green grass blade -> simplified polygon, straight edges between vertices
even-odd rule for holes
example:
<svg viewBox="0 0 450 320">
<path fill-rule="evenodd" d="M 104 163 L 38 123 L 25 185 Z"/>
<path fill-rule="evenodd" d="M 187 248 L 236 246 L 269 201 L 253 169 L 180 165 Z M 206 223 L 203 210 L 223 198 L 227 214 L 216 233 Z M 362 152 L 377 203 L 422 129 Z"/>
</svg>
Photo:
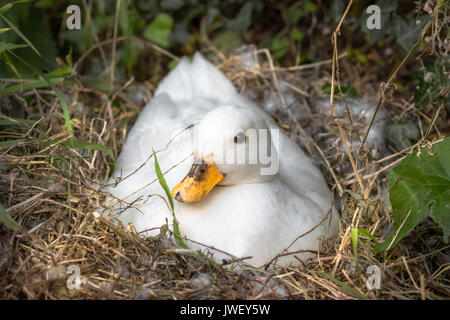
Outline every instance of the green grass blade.
<svg viewBox="0 0 450 320">
<path fill-rule="evenodd" d="M 172 198 L 170 190 L 160 169 L 160 168 L 155 151 L 153 149 L 153 154 L 155 162 L 155 169 L 157 176 L 158 179 L 161 186 L 164 190 L 168 199 L 168 200 L 173 213 L 174 211 L 174 205 L 173 198 Z"/>
<path fill-rule="evenodd" d="M 360 299 L 365 300 L 369 299 L 368 297 L 362 294 L 357 290 L 348 284 L 335 278 L 331 275 L 327 273 L 323 272 L 319 273 L 321 274 L 326 278 L 342 288 L 344 290 L 356 297 Z"/>
<path fill-rule="evenodd" d="M 47 74 L 50 78 L 55 77 L 62 77 L 68 75 L 72 73 L 73 69 L 71 65 L 69 65 L 67 66 L 61 67 L 52 71 Z"/>
<path fill-rule="evenodd" d="M 28 126 L 29 125 L 33 125 L 38 121 L 34 120 L 19 118 L 9 118 L 13 120 L 5 119 L 0 119 L 0 125 L 18 125 L 23 124 Z"/>
<path fill-rule="evenodd" d="M 13 140 L 1 141 L 0 143 L 0 147 L 13 145 L 18 143 L 27 142 L 31 140 L 25 139 L 15 139 Z"/>
<path fill-rule="evenodd" d="M 358 258 L 357 252 L 358 234 L 358 228 L 353 228 L 351 231 L 351 236 L 353 248 L 353 254 L 356 261 Z"/>
<path fill-rule="evenodd" d="M 41 57 L 41 55 L 37 49 L 35 47 L 21 31 L 8 19 L 4 16 L 5 15 L 0 14 L 0 17 L 15 31 L 17 35 L 23 39 L 33 50 L 34 51 Z"/>
<path fill-rule="evenodd" d="M 14 231 L 16 231 L 19 229 L 19 225 L 17 223 L 9 214 L 3 206 L 3 205 L 0 204 L 0 223 L 2 223 L 8 228 Z"/>
<path fill-rule="evenodd" d="M 377 238 L 368 231 L 363 228 L 357 228 L 359 234 L 368 238 L 372 240 L 374 244 L 374 248 L 377 252 L 381 252 L 380 248 L 380 244 L 377 239 Z"/>
<path fill-rule="evenodd" d="M 153 154 L 155 162 L 155 169 L 159 183 L 164 190 L 167 196 L 172 212 L 174 216 L 173 223 L 173 227 L 174 237 L 177 244 L 181 247 L 185 249 L 189 249 L 188 245 L 185 242 L 182 236 L 177 222 L 175 218 L 174 205 L 173 198 L 172 198 L 170 190 L 160 169 L 160 168 L 155 151 L 153 149 Z"/>
<path fill-rule="evenodd" d="M 17 0 L 19 1 L 12 2 L 5 5 L 0 8 L 0 15 L 4 14 L 6 12 L 12 8 L 15 4 L 19 3 L 23 3 L 30 2 L 27 0 Z"/>
<path fill-rule="evenodd" d="M 0 42 L 0 53 L 7 50 L 11 50 L 19 48 L 27 47 L 30 45 L 24 44 L 20 44 L 8 43 L 1 41 Z M 0 29 L 0 30 L 4 30 L 5 29 Z"/>
<path fill-rule="evenodd" d="M 189 247 L 185 242 L 183 238 L 179 229 L 177 221 L 174 218 L 173 221 L 173 228 L 175 240 L 177 244 L 181 247 L 185 249 L 189 249 Z"/>
<path fill-rule="evenodd" d="M 67 104 L 59 90 L 55 87 L 55 86 L 44 74 L 34 67 L 12 52 L 8 51 L 9 53 L 13 55 L 19 60 L 35 72 L 45 80 L 50 86 L 54 91 L 62 107 L 65 120 L 66 127 L 69 133 L 70 139 L 73 140 L 73 131 Z"/>
<path fill-rule="evenodd" d="M 0 95 L 11 94 L 15 93 L 20 92 L 28 91 L 33 89 L 42 88 L 48 87 L 49 85 L 48 81 L 44 80 L 36 80 L 28 82 L 17 84 L 8 87 L 4 89 L 0 90 Z M 51 84 L 56 84 L 60 83 L 65 79 L 61 78 L 54 78 L 56 79 L 51 79 L 49 80 Z"/>
</svg>

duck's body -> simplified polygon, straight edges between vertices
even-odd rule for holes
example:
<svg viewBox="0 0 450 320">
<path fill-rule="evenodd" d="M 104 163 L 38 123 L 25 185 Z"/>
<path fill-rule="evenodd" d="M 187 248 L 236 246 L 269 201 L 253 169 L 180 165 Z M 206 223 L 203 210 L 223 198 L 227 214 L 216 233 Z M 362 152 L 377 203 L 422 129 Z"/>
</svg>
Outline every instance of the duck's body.
<svg viewBox="0 0 450 320">
<path fill-rule="evenodd" d="M 196 202 L 186 203 L 175 201 L 175 213 L 182 231 L 186 236 L 190 247 L 204 249 L 206 244 L 220 263 L 222 258 L 231 258 L 225 252 L 238 258 L 252 256 L 244 262 L 258 267 L 270 261 L 288 247 L 290 252 L 298 250 L 318 250 L 320 239 L 336 235 L 338 228 L 338 216 L 331 202 L 330 192 L 320 172 L 296 143 L 279 130 L 271 135 L 272 155 L 279 155 L 274 161 L 275 172 L 263 173 L 261 164 L 221 164 L 216 157 L 222 141 L 230 141 L 225 131 L 230 128 L 250 129 L 277 130 L 277 126 L 265 112 L 237 92 L 228 79 L 203 58 L 200 54 L 196 54 L 192 63 L 185 59 L 162 81 L 150 103 L 146 106 L 129 134 L 116 164 L 116 170 L 111 181 L 118 177 L 124 179 L 118 185 L 107 189 L 111 194 L 134 205 L 123 210 L 126 205 L 117 205 L 115 209 L 124 224 L 131 222 L 138 231 L 159 227 L 168 221 L 171 226 L 172 216 L 163 200 L 155 196 L 148 198 L 152 194 L 165 194 L 157 181 L 143 188 L 156 179 L 153 159 L 148 160 L 153 150 L 157 151 L 158 161 L 170 189 L 175 187 L 190 172 L 187 178 L 192 176 L 190 169 L 195 156 L 209 161 L 223 175 L 212 185 L 213 189 Z M 285 255 L 276 260 L 278 265 L 298 264 L 293 255 Z M 177 186 L 176 200 L 185 201 L 189 187 Z M 200 150 L 197 137 L 193 140 L 193 123 L 200 121 L 198 134 L 203 145 Z M 312 253 L 296 254 L 301 259 L 307 259 Z M 156 234 L 160 230 L 154 229 L 148 234 Z"/>
</svg>

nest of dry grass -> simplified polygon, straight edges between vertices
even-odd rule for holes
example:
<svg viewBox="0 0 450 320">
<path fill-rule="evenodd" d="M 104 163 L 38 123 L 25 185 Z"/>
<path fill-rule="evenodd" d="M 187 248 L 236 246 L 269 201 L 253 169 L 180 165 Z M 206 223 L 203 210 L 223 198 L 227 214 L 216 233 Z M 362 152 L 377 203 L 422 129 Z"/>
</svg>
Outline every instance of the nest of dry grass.
<svg viewBox="0 0 450 320">
<path fill-rule="evenodd" d="M 225 267 L 183 252 L 172 243 L 169 231 L 163 231 L 159 237 L 144 239 L 117 226 L 94 212 L 104 199 L 100 186 L 105 183 L 112 170 L 113 160 L 103 151 L 71 148 L 64 144 L 69 138 L 64 126 L 64 117 L 53 91 L 35 90 L 23 96 L 10 96 L 3 102 L 23 108 L 23 118 L 38 120 L 34 125 L 19 123 L 2 138 L 25 140 L 0 147 L 0 201 L 20 227 L 16 232 L 0 224 L 0 298 L 7 299 L 327 299 L 437 299 L 449 297 L 448 258 L 449 247 L 442 243 L 433 225 L 424 225 L 385 255 L 374 250 L 371 240 L 364 237 L 359 238 L 356 255 L 353 250 L 350 230 L 355 227 L 365 228 L 381 242 L 392 227 L 392 214 L 386 195 L 388 169 L 409 152 L 410 148 L 394 154 L 365 152 L 355 160 L 370 197 L 364 200 L 346 155 L 336 123 L 340 120 L 348 135 L 360 136 L 364 135 L 365 125 L 354 125 L 344 118 L 338 119 L 315 108 L 313 103 L 323 95 L 318 88 L 329 81 L 331 61 L 290 68 L 275 68 L 267 50 L 251 50 L 259 64 L 243 64 L 241 55 L 228 56 L 210 50 L 210 56 L 241 92 L 260 102 L 269 94 L 279 100 L 279 107 L 271 112 L 281 128 L 296 138 L 319 165 L 334 193 L 336 204 L 342 215 L 340 236 L 328 242 L 316 258 L 307 261 L 300 267 L 279 268 L 275 270 L 250 270 L 234 272 Z M 136 85 L 131 80 L 109 96 L 69 78 L 61 88 L 69 105 L 75 138 L 111 147 L 115 156 L 119 153 L 127 133 L 143 106 L 150 98 L 156 84 L 147 83 Z M 382 290 L 369 290 L 366 285 L 367 277 L 366 271 L 369 264 L 381 268 Z M 79 289 L 67 289 L 71 264 L 79 267 L 82 283 Z M 376 90 L 371 77 L 360 76 L 357 90 L 373 97 Z M 397 103 L 389 101 L 392 115 L 413 112 L 410 100 Z M 287 105 L 281 86 L 289 89 L 298 103 L 294 106 Z M 343 64 L 355 74 L 364 75 L 363 71 L 346 63 L 343 54 Z M 308 111 L 300 118 L 295 116 L 295 107 Z M 140 92 L 140 99 L 135 99 L 136 90 Z M 1 118 L 15 120 L 2 113 Z"/>
</svg>

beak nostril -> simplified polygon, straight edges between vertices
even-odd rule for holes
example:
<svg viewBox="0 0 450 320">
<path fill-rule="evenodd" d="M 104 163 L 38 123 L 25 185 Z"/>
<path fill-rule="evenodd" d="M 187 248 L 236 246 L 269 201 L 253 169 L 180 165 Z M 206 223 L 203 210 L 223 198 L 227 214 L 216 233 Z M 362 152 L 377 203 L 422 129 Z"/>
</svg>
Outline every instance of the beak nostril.
<svg viewBox="0 0 450 320">
<path fill-rule="evenodd" d="M 210 192 L 213 187 L 223 180 L 224 175 L 218 168 L 212 160 L 206 158 L 200 163 L 194 163 L 187 174 L 172 190 L 171 194 L 174 199 L 180 202 L 184 202 L 188 203 L 197 202 Z"/>
</svg>

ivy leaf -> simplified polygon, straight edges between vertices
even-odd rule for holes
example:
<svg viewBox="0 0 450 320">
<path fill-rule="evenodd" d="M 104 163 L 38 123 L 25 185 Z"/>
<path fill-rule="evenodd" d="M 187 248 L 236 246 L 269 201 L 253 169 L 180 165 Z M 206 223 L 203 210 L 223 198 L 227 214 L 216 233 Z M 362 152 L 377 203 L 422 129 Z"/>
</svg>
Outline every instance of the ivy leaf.
<svg viewBox="0 0 450 320">
<path fill-rule="evenodd" d="M 206 16 L 206 28 L 209 28 L 213 23 L 220 15 L 220 11 L 216 8 L 214 7 L 210 7 L 207 9 Z"/>
<path fill-rule="evenodd" d="M 271 45 L 271 51 L 272 51 L 275 58 L 278 59 L 282 58 L 287 53 L 288 45 L 289 47 L 289 43 L 285 38 L 281 39 L 276 38 L 272 40 Z"/>
<path fill-rule="evenodd" d="M 293 5 L 287 9 L 286 8 L 286 12 L 287 18 L 292 25 L 297 25 L 303 15 L 303 14 L 302 10 L 296 7 L 296 4 Z"/>
<path fill-rule="evenodd" d="M 165 48 L 169 48 L 169 37 L 172 31 L 173 26 L 174 22 L 172 17 L 165 13 L 159 13 L 148 27 L 144 30 L 144 37 L 158 45 L 159 45 Z"/>
<path fill-rule="evenodd" d="M 216 35 L 212 41 L 213 43 L 219 50 L 228 52 L 240 46 L 241 46 L 240 34 L 234 31 L 226 30 L 221 32 Z"/>
<path fill-rule="evenodd" d="M 245 2 L 245 3 L 239 11 L 236 17 L 227 22 L 227 29 L 230 30 L 241 33 L 241 34 L 247 32 L 247 31 L 250 26 L 252 22 L 252 13 L 254 9 L 254 3 L 250 2 Z"/>
<path fill-rule="evenodd" d="M 305 35 L 303 31 L 296 27 L 293 27 L 290 32 L 290 39 L 296 41 L 301 41 L 304 37 Z"/>
<path fill-rule="evenodd" d="M 401 121 L 403 122 L 395 123 L 393 122 L 386 125 L 384 132 L 384 137 L 386 138 L 386 142 L 397 151 L 399 151 L 409 147 L 418 140 L 420 136 L 420 132 L 418 127 L 414 123 L 410 121 Z"/>
<path fill-rule="evenodd" d="M 408 21 L 399 16 L 394 14 L 392 20 L 392 32 L 396 39 L 396 42 L 402 52 L 406 53 L 413 47 L 420 35 L 422 30 L 429 21 L 429 15 L 424 15 L 420 16 L 416 19 Z"/>
<path fill-rule="evenodd" d="M 410 154 L 396 167 L 390 172 L 390 199 L 393 209 L 395 232 L 385 240 L 381 247 L 382 250 L 388 250 L 394 246 L 422 221 L 430 216 L 439 226 L 442 229 L 444 241 L 448 243 L 450 232 L 450 138 L 447 138 L 433 145 L 432 150 L 423 148 Z"/>
<path fill-rule="evenodd" d="M 304 4 L 304 9 L 306 12 L 307 13 L 312 13 L 317 11 L 318 10 L 318 6 L 313 2 L 309 0 L 306 0 Z"/>
<path fill-rule="evenodd" d="M 439 99 L 439 91 L 443 91 L 441 89 L 448 89 L 450 86 L 450 80 L 445 71 L 450 69 L 450 63 L 444 59 L 440 60 L 436 60 L 433 64 L 426 65 L 425 69 L 413 72 L 413 76 L 419 81 L 419 83 L 414 92 L 414 97 L 415 107 L 419 109 L 422 108 L 427 107 L 429 104 L 434 103 Z"/>
</svg>

